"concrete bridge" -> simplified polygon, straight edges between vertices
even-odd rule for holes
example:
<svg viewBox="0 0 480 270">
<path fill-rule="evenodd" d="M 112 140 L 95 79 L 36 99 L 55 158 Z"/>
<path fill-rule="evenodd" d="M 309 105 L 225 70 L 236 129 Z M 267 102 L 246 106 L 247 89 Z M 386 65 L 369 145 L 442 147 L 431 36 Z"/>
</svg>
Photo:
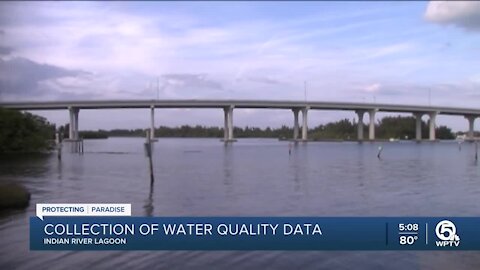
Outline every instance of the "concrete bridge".
<svg viewBox="0 0 480 270">
<path fill-rule="evenodd" d="M 436 116 L 440 114 L 449 115 L 457 115 L 465 118 L 468 122 L 468 139 L 473 139 L 474 133 L 474 123 L 476 118 L 480 117 L 480 109 L 466 108 L 388 104 L 366 103 L 331 102 L 268 100 L 94 100 L 90 101 L 58 101 L 0 102 L 0 107 L 18 110 L 69 110 L 70 116 L 70 139 L 79 140 L 78 128 L 79 124 L 79 111 L 86 109 L 107 109 L 130 108 L 150 108 L 151 130 L 154 131 L 154 116 L 155 108 L 216 108 L 224 110 L 224 142 L 234 141 L 233 126 L 233 109 L 253 108 L 258 109 L 280 109 L 291 110 L 293 114 L 294 140 L 308 141 L 307 132 L 308 128 L 308 111 L 313 110 L 345 110 L 355 112 L 358 116 L 358 140 L 363 140 L 364 113 L 369 113 L 369 140 L 375 140 L 375 116 L 377 112 L 391 112 L 412 113 L 416 119 L 416 140 L 422 140 L 421 127 L 421 119 L 423 115 L 429 115 L 429 140 L 435 140 Z M 302 115 L 302 122 L 300 135 L 299 115 L 300 111 Z M 149 132 L 153 138 L 153 132 Z"/>
</svg>

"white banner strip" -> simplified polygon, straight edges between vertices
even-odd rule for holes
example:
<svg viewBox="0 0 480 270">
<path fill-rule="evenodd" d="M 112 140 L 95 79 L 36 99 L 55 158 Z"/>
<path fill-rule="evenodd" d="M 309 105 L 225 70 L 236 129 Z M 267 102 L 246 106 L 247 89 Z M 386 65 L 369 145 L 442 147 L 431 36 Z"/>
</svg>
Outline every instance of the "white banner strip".
<svg viewBox="0 0 480 270">
<path fill-rule="evenodd" d="M 43 216 L 131 216 L 131 204 L 102 203 L 101 204 L 85 203 L 53 203 L 49 204 L 36 204 L 36 216 L 43 220 Z"/>
</svg>

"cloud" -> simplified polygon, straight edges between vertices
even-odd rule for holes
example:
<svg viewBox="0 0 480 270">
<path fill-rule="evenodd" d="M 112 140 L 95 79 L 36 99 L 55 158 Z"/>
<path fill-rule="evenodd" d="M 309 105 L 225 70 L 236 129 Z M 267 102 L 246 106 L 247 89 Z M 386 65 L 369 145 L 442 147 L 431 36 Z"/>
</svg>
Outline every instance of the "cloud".
<svg viewBox="0 0 480 270">
<path fill-rule="evenodd" d="M 381 88 L 381 84 L 377 83 L 375 83 L 373 84 L 368 85 L 364 87 L 363 86 L 363 90 L 366 92 L 378 92 L 380 89 Z"/>
<path fill-rule="evenodd" d="M 47 64 L 41 64 L 22 57 L 15 57 L 7 60 L 0 59 L 0 90 L 2 95 L 15 96 L 27 96 L 33 99 L 38 95 L 47 94 L 52 89 L 45 89 L 41 87 L 44 82 L 60 78 L 82 76 L 88 74 L 87 72 L 76 70 L 71 70 L 56 66 Z"/>
<path fill-rule="evenodd" d="M 13 49 L 11 47 L 5 46 L 0 45 L 0 56 L 4 55 L 8 55 L 12 53 L 13 51 Z"/>
<path fill-rule="evenodd" d="M 203 97 L 224 91 L 222 84 L 218 81 L 208 78 L 207 74 L 200 74 L 178 73 L 173 74 L 164 74 L 160 76 L 159 86 L 158 86 L 163 98 L 164 97 L 171 98 L 192 98 Z M 155 84 L 152 86 L 155 87 Z"/>
<path fill-rule="evenodd" d="M 249 76 L 244 79 L 253 82 L 255 82 L 264 84 L 273 85 L 280 85 L 285 83 L 279 80 L 269 77 L 257 76 Z M 239 81 L 245 80 L 242 78 L 240 78 L 236 80 Z"/>
<path fill-rule="evenodd" d="M 210 88 L 215 89 L 222 89 L 221 84 L 215 81 L 207 79 L 207 74 L 165 74 L 161 76 L 168 84 L 174 85 L 179 85 L 188 87 Z"/>
<path fill-rule="evenodd" d="M 430 84 L 398 81 L 382 82 L 379 86 L 382 91 L 374 92 L 378 102 L 402 104 L 408 104 L 427 105 L 430 103 L 435 106 L 448 106 L 471 107 L 473 108 L 477 106 L 478 101 L 474 99 L 464 98 L 474 96 L 479 93 L 480 83 L 473 81 L 466 80 L 453 83 L 428 83 Z M 369 86 L 371 89 L 375 88 L 375 83 Z M 461 101 L 461 104 L 458 103 L 454 101 Z M 460 97 L 458 93 L 462 93 Z"/>
<path fill-rule="evenodd" d="M 465 29 L 479 31 L 480 29 L 480 2 L 476 1 L 430 1 L 427 7 L 425 14 L 425 18 L 429 21 L 436 23 L 443 24 L 449 24 L 457 26 Z"/>
</svg>

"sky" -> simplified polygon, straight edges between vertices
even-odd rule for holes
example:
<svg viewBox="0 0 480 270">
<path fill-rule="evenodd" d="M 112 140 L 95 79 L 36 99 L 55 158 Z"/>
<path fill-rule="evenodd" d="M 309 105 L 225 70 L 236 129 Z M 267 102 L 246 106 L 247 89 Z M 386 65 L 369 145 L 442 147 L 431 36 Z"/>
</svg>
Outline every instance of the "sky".
<svg viewBox="0 0 480 270">
<path fill-rule="evenodd" d="M 367 102 L 467 107 L 476 108 L 480 107 L 480 2 L 407 1 L 389 2 L 335 2 L 329 1 L 307 2 L 71 2 L 27 2 L 0 2 L 0 101 L 47 100 L 142 99 L 171 99 L 253 99 Z M 149 126 L 149 110 L 131 109 L 127 110 L 81 110 L 80 115 L 80 129 L 145 128 Z M 156 125 L 178 126 L 183 124 L 217 126 L 223 125 L 223 111 L 211 109 L 156 109 Z M 234 125 L 242 126 L 276 127 L 293 124 L 293 113 L 285 110 L 237 109 L 234 113 Z M 345 118 L 352 119 L 357 116 L 352 112 L 310 111 L 309 127 Z M 438 116 L 437 125 L 447 125 L 455 130 L 467 130 L 467 121 L 461 117 Z M 68 113 L 64 111 L 36 112 L 58 125 L 68 123 Z M 391 114 L 377 113 L 380 118 Z"/>
</svg>

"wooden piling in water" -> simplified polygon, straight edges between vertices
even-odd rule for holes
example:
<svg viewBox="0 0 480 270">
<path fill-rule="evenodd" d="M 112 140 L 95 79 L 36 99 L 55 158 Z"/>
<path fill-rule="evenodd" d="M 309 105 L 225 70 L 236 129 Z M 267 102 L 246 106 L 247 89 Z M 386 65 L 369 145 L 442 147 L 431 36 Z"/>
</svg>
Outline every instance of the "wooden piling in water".
<svg viewBox="0 0 480 270">
<path fill-rule="evenodd" d="M 59 132 L 56 132 L 55 136 L 55 140 L 57 151 L 57 157 L 59 161 L 61 160 L 61 156 L 62 146 Z"/>
<path fill-rule="evenodd" d="M 151 139 L 150 132 L 148 129 L 146 132 L 146 138 L 145 147 L 149 164 L 149 168 L 150 180 L 150 185 L 153 186 L 154 182 L 153 166 L 152 157 L 152 143 Z"/>
<path fill-rule="evenodd" d="M 381 159 L 381 155 L 383 148 L 384 147 L 380 146 L 378 148 L 377 158 L 380 159 Z"/>
<path fill-rule="evenodd" d="M 476 140 L 475 145 L 475 159 L 477 162 L 478 158 L 478 143 Z"/>
</svg>

